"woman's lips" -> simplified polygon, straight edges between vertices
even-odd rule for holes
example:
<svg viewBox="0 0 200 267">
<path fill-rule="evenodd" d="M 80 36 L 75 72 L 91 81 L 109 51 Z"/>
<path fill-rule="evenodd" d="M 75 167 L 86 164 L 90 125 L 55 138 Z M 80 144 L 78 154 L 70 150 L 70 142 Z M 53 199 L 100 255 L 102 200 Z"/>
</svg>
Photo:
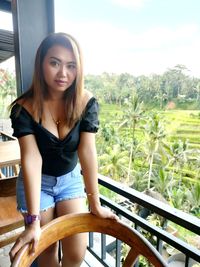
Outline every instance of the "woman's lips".
<svg viewBox="0 0 200 267">
<path fill-rule="evenodd" d="M 67 84 L 67 82 L 62 80 L 55 80 L 56 84 L 58 84 L 60 86 L 66 86 Z"/>
</svg>

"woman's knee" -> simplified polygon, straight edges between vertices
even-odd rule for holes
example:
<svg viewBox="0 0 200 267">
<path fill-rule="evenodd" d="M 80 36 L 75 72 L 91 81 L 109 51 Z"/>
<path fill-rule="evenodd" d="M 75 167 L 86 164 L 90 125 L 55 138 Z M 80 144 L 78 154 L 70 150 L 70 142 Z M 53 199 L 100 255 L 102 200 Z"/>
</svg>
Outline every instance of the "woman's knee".
<svg viewBox="0 0 200 267">
<path fill-rule="evenodd" d="M 87 246 L 87 235 L 85 234 L 78 234 L 73 240 L 73 237 L 70 237 L 70 239 L 64 241 L 62 246 L 63 260 L 68 262 L 79 263 L 83 261 L 84 259 Z"/>
<path fill-rule="evenodd" d="M 51 245 L 41 253 L 41 256 L 57 255 L 58 255 L 58 242 L 55 243 Z"/>
<path fill-rule="evenodd" d="M 68 252 L 69 253 L 64 253 L 62 258 L 62 262 L 67 262 L 75 264 L 79 264 L 84 260 L 85 254 L 85 250 L 87 249 L 82 250 L 84 249 L 78 250 L 80 249 L 76 249 L 76 250 Z"/>
</svg>

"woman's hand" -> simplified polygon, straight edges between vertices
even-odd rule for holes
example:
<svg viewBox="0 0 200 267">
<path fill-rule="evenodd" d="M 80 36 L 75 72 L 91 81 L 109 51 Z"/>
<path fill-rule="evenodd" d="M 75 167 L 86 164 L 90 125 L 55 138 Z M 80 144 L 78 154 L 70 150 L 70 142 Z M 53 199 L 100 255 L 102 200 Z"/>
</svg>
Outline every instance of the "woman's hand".
<svg viewBox="0 0 200 267">
<path fill-rule="evenodd" d="M 104 218 L 108 218 L 116 220 L 119 220 L 119 217 L 110 210 L 109 209 L 104 207 L 99 204 L 99 205 L 96 206 L 90 209 L 91 213 L 99 217 Z"/>
<path fill-rule="evenodd" d="M 41 232 L 40 224 L 37 222 L 36 222 L 32 224 L 28 226 L 27 226 L 20 236 L 19 236 L 11 250 L 9 254 L 11 262 L 13 262 L 14 258 L 20 249 L 26 244 L 30 243 L 30 253 L 34 253 L 35 251 L 36 246 L 40 238 Z"/>
</svg>

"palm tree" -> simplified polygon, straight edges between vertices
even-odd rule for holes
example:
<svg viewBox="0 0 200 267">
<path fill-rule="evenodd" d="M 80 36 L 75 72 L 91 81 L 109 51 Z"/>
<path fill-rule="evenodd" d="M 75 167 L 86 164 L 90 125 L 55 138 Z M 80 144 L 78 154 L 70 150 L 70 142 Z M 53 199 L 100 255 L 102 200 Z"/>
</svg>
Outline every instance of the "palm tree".
<svg viewBox="0 0 200 267">
<path fill-rule="evenodd" d="M 165 167 L 161 165 L 161 166 L 158 167 L 158 170 L 156 170 L 156 173 L 154 177 L 153 176 L 154 183 L 154 187 L 158 193 L 159 192 L 163 197 L 164 195 L 167 199 L 169 196 L 169 192 L 175 183 L 175 182 L 170 175 L 169 172 L 167 172 Z"/>
<path fill-rule="evenodd" d="M 99 131 L 97 135 L 97 139 L 96 144 L 97 142 L 97 147 L 98 155 L 104 154 L 107 147 L 116 144 L 120 144 L 121 142 L 120 138 L 117 131 L 116 127 L 114 127 L 113 123 L 108 122 L 104 121 L 101 121 L 101 123 Z"/>
<path fill-rule="evenodd" d="M 172 177 L 174 177 L 174 173 L 176 173 L 183 167 L 184 163 L 186 163 L 188 159 L 188 153 L 190 152 L 189 148 L 189 144 L 188 140 L 177 140 L 179 141 L 175 141 L 170 145 L 170 149 L 169 152 L 171 156 L 171 157 L 169 160 L 168 166 L 173 166 Z M 180 181 L 179 182 L 180 184 Z"/>
<path fill-rule="evenodd" d="M 189 203 L 188 205 L 189 211 L 190 212 L 194 214 L 196 216 L 200 218 L 200 181 L 198 184 L 198 182 L 193 185 L 192 185 L 191 189 L 188 190 L 186 194 L 187 195 L 187 199 Z"/>
<path fill-rule="evenodd" d="M 162 162 L 167 156 L 166 149 L 167 145 L 164 142 L 165 132 L 164 125 L 163 125 L 159 116 L 157 113 L 152 113 L 154 114 L 150 115 L 148 119 L 147 118 L 146 126 L 144 126 L 145 144 L 143 144 L 143 150 L 146 155 L 149 168 L 148 169 L 148 184 L 147 188 L 150 189 L 151 183 L 151 179 L 153 171 L 153 167 L 154 159 L 156 156 L 162 158 Z"/>
<path fill-rule="evenodd" d="M 130 151 L 129 160 L 128 175 L 127 179 L 129 184 L 130 184 L 130 180 L 131 164 L 132 163 L 134 162 L 134 155 L 136 151 L 134 151 L 135 141 L 135 134 L 136 126 L 139 121 L 142 117 L 143 112 L 144 113 L 143 105 L 142 101 L 141 103 L 138 96 L 135 92 L 129 99 L 127 99 L 124 105 L 123 114 L 123 120 L 119 127 L 119 129 L 125 125 L 129 128 L 131 140 L 131 144 Z"/>
<path fill-rule="evenodd" d="M 115 180 L 122 182 L 122 178 L 126 177 L 127 172 L 128 158 L 129 160 L 127 151 L 122 151 L 119 145 L 117 144 L 118 145 L 114 145 L 111 147 L 107 147 L 105 153 L 99 156 L 99 169 L 101 173 L 110 177 Z"/>
</svg>

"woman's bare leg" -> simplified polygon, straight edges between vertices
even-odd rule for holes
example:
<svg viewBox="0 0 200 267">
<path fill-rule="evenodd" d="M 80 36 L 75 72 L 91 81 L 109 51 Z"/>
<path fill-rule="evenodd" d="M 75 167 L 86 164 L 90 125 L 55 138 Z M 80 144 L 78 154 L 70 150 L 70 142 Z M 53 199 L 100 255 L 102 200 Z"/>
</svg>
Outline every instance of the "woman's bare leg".
<svg viewBox="0 0 200 267">
<path fill-rule="evenodd" d="M 43 252 L 40 254 L 37 260 L 38 264 L 39 267 L 58 267 L 60 266 L 58 262 L 58 243 L 55 243 L 49 247 Z M 42 226 L 53 220 L 55 216 L 54 217 L 55 208 L 49 208 L 47 211 L 41 212 L 41 226 Z"/>
<path fill-rule="evenodd" d="M 62 251 L 63 255 L 62 262 L 62 267 L 79 267 L 84 259 L 85 254 L 87 245 L 87 234 L 85 233 L 81 233 L 83 234 L 78 234 L 67 238 L 62 240 Z M 67 214 L 78 213 L 87 211 L 86 210 L 85 199 L 81 198 L 77 199 L 73 199 L 64 201 L 57 203 L 56 208 L 56 210 L 57 216 L 61 216 Z"/>
</svg>

